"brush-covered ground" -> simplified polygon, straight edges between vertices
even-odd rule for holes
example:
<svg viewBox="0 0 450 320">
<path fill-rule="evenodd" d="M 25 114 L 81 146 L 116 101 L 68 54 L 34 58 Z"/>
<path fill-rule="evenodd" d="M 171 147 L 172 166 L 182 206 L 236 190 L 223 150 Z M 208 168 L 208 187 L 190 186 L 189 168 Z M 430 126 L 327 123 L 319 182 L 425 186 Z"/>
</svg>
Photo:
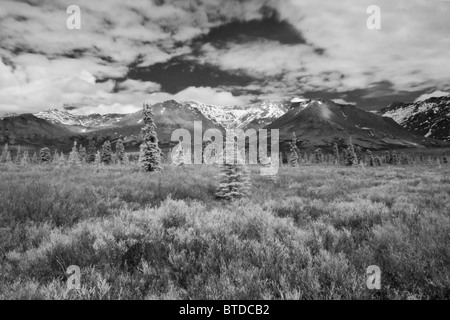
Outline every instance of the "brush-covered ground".
<svg viewBox="0 0 450 320">
<path fill-rule="evenodd" d="M 206 166 L 165 167 L 162 173 L 141 173 L 136 165 L 103 167 L 98 173 L 93 165 L 76 168 L 61 168 L 37 165 L 26 167 L 0 165 L 0 298 L 7 299 L 450 299 L 450 164 L 438 166 L 414 165 L 358 168 L 312 165 L 297 168 L 281 167 L 277 179 L 260 176 L 257 168 L 251 168 L 252 187 L 250 197 L 231 203 L 224 203 L 215 199 L 219 168 Z M 68 292 L 65 272 L 70 264 L 81 267 L 81 290 Z M 366 285 L 366 269 L 371 264 L 381 268 L 381 290 L 369 290 Z"/>
</svg>

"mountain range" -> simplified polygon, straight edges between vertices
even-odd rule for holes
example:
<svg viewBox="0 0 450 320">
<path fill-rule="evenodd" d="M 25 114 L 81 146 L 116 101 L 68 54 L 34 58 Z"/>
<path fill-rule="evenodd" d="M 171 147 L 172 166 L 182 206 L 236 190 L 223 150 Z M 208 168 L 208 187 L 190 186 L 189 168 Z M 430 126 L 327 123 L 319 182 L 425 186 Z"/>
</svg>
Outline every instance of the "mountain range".
<svg viewBox="0 0 450 320">
<path fill-rule="evenodd" d="M 450 145 L 440 140 L 449 140 L 449 97 L 429 98 L 421 103 L 410 104 L 395 103 L 377 113 L 364 111 L 353 105 L 338 104 L 327 100 L 294 99 L 290 101 L 276 102 L 266 101 L 245 106 L 220 106 L 203 104 L 191 101 L 186 102 L 166 101 L 153 105 L 158 136 L 162 148 L 172 146 L 171 134 L 175 129 L 184 128 L 192 132 L 194 121 L 201 121 L 203 129 L 216 128 L 222 130 L 238 128 L 245 130 L 252 128 L 257 130 L 262 128 L 279 129 L 282 143 L 291 140 L 292 132 L 296 132 L 298 138 L 306 148 L 329 147 L 336 141 L 347 141 L 351 135 L 354 143 L 365 148 L 376 149 L 441 146 Z M 0 143 L 20 144 L 37 148 L 44 145 L 56 147 L 69 151 L 74 139 L 82 143 L 89 137 L 95 137 L 99 144 L 106 139 L 115 140 L 121 135 L 130 150 L 137 150 L 141 140 L 140 132 L 143 117 L 142 110 L 129 114 L 105 114 L 75 115 L 66 111 L 55 109 L 51 109 L 34 114 L 4 115 L 0 120 Z"/>
<path fill-rule="evenodd" d="M 446 96 L 440 97 L 433 97 L 421 102 L 409 103 L 395 102 L 380 111 L 380 115 L 391 118 L 408 130 L 423 136 L 441 140 L 450 141 L 450 95 Z"/>
</svg>

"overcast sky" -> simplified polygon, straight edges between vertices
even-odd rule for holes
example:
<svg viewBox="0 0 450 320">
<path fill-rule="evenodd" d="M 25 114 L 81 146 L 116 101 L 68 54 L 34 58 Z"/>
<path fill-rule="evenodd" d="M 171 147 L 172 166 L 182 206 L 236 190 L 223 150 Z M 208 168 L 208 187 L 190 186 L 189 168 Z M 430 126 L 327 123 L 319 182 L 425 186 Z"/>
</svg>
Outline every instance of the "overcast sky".
<svg viewBox="0 0 450 320">
<path fill-rule="evenodd" d="M 106 1 L 80 0 L 61 1 L 49 0 L 0 0 L 0 114 L 8 112 L 35 112 L 50 108 L 61 108 L 65 105 L 75 113 L 108 112 L 128 113 L 139 109 L 144 100 L 156 102 L 172 99 L 181 101 L 190 100 L 219 105 L 241 105 L 260 100 L 289 100 L 295 97 L 336 99 L 341 102 L 355 103 L 364 109 L 379 108 L 395 101 L 412 101 L 431 92 L 450 93 L 450 1 L 428 0 L 365 1 L 307 0 L 254 1 L 208 0 L 110 0 Z M 68 5 L 78 5 L 81 10 L 81 30 L 69 30 L 66 26 Z M 369 30 L 366 25 L 368 6 L 374 4 L 381 8 L 381 30 Z"/>
</svg>

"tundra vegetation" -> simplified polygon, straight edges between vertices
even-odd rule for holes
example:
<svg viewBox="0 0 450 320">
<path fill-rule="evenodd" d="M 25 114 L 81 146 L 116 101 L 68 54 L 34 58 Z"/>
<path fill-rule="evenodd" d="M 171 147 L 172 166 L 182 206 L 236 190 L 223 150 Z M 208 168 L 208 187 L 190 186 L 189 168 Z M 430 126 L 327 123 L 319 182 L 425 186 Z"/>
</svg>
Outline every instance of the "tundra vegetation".
<svg viewBox="0 0 450 320">
<path fill-rule="evenodd" d="M 289 149 L 295 152 L 274 178 L 260 175 L 260 165 L 241 167 L 210 165 L 177 165 L 161 159 L 150 110 L 145 131 L 147 141 L 141 148 L 140 162 L 132 160 L 121 142 L 116 145 L 106 141 L 99 151 L 91 142 L 86 150 L 75 144 L 69 158 L 57 151 L 44 149 L 30 159 L 28 150 L 21 149 L 18 156 L 5 144 L 0 160 L 0 298 L 5 299 L 450 299 L 450 264 L 450 166 L 444 155 L 422 156 L 393 152 L 381 153 L 363 151 L 349 141 L 345 148 L 333 147 L 330 154 L 318 149 L 308 154 L 293 143 Z M 375 264 L 381 268 L 381 290 L 369 290 L 366 285 L 366 268 Z M 67 290 L 67 269 L 71 264 L 81 267 L 81 290 Z"/>
</svg>

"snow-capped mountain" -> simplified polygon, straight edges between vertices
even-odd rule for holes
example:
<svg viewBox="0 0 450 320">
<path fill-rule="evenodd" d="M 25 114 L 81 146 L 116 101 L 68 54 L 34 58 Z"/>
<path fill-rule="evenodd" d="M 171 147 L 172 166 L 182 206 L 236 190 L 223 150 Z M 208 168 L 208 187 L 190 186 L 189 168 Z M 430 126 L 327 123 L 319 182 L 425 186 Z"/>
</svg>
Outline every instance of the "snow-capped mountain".
<svg viewBox="0 0 450 320">
<path fill-rule="evenodd" d="M 50 109 L 34 114 L 37 117 L 48 121 L 52 123 L 72 126 L 95 127 L 105 127 L 113 125 L 123 119 L 127 115 L 121 114 L 107 114 L 103 115 L 99 114 L 81 115 L 74 115 L 68 112 L 56 109 Z"/>
<path fill-rule="evenodd" d="M 0 115 L 0 120 L 4 119 L 5 118 L 16 116 L 19 114 L 16 113 L 7 113 L 5 114 L 1 116 Z"/>
<path fill-rule="evenodd" d="M 380 110 L 380 115 L 391 118 L 410 131 L 428 137 L 436 139 L 450 141 L 450 95 L 446 96 L 440 97 L 433 97 L 426 100 L 413 103 L 407 103 L 395 102 L 388 106 L 387 108 Z"/>
<path fill-rule="evenodd" d="M 242 128 L 240 129 L 253 128 L 258 129 L 263 127 L 284 114 L 288 110 L 289 103 L 265 101 L 245 106 L 225 106 L 209 105 L 190 101 L 182 103 L 184 106 L 189 108 L 198 110 L 208 119 L 221 126 L 226 129 L 231 129 Z"/>
</svg>

